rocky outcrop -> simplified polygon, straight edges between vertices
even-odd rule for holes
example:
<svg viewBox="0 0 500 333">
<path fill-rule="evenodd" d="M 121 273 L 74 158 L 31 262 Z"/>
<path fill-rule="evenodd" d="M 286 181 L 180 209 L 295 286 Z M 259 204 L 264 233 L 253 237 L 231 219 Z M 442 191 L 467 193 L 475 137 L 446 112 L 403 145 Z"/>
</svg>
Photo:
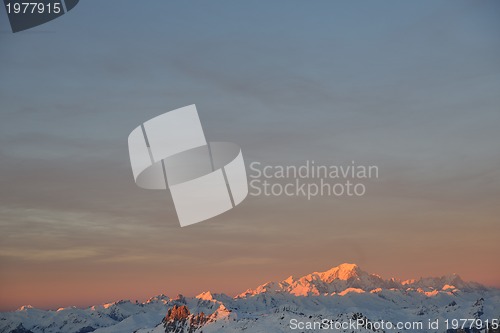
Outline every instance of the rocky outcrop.
<svg viewBox="0 0 500 333">
<path fill-rule="evenodd" d="M 166 316 L 163 320 L 163 324 L 166 333 L 192 333 L 209 321 L 209 317 L 208 317 L 202 312 L 198 314 L 191 314 L 188 308 L 184 305 L 180 306 L 174 305 L 174 307 L 170 308 L 167 312 Z"/>
</svg>

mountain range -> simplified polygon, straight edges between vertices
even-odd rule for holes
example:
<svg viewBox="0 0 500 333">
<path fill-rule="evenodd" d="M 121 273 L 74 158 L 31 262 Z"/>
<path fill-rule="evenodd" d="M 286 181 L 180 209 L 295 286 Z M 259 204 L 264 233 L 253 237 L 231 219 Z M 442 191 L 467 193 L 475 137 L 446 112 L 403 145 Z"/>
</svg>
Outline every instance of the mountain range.
<svg viewBox="0 0 500 333">
<path fill-rule="evenodd" d="M 36 309 L 30 306 L 24 306 L 15 311 L 0 313 L 0 333 L 85 333 L 89 332 L 154 333 L 269 332 L 322 332 L 326 329 L 342 332 L 459 332 L 464 320 L 468 320 L 464 326 L 465 332 L 499 332 L 497 326 L 500 315 L 500 289 L 486 287 L 478 283 L 464 281 L 456 274 L 432 278 L 424 278 L 402 281 L 394 279 L 385 279 L 378 275 L 366 272 L 354 264 L 345 263 L 323 272 L 316 272 L 297 278 L 292 277 L 276 282 L 268 282 L 233 297 L 223 294 L 216 294 L 208 291 L 193 297 L 178 296 L 173 299 L 161 294 L 142 303 L 126 301 L 121 301 L 84 308 L 68 307 L 56 311 Z"/>
</svg>

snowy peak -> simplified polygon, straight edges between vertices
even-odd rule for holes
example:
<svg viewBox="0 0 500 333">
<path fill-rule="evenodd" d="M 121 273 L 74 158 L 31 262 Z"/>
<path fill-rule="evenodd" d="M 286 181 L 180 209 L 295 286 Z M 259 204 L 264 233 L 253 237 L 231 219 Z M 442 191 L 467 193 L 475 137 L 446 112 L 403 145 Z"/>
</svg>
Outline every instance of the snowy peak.
<svg viewBox="0 0 500 333">
<path fill-rule="evenodd" d="M 344 263 L 336 267 L 334 267 L 327 271 L 320 273 L 318 273 L 322 281 L 329 283 L 336 279 L 341 280 L 348 280 L 353 278 L 357 278 L 361 275 L 367 275 L 369 274 L 363 271 L 355 264 Z"/>
<path fill-rule="evenodd" d="M 483 291 L 488 289 L 488 288 L 478 283 L 474 282 L 465 282 L 458 274 L 454 274 L 437 277 L 433 277 L 421 278 L 417 280 L 413 280 L 405 281 L 402 284 L 410 288 L 415 289 L 423 289 L 442 290 L 479 291 Z"/>
<path fill-rule="evenodd" d="M 389 279 L 384 279 L 378 275 L 365 272 L 358 265 L 349 263 L 345 263 L 323 272 L 315 272 L 296 279 L 291 276 L 288 278 L 279 282 L 268 282 L 254 289 L 250 289 L 239 295 L 235 298 L 244 298 L 262 294 L 290 294 L 296 296 L 338 295 L 342 296 L 353 292 L 360 293 L 384 290 L 399 290 L 403 292 L 414 291 L 427 295 L 435 295 L 435 291 L 446 291 L 451 292 L 477 290 L 485 290 L 486 288 L 476 283 L 466 283 L 456 274 L 445 276 L 438 278 L 421 278 L 417 280 L 407 280 L 402 282 L 393 278 Z"/>
<path fill-rule="evenodd" d="M 307 296 L 322 295 L 342 292 L 349 288 L 369 291 L 373 289 L 381 287 L 385 288 L 392 287 L 392 284 L 386 282 L 377 275 L 370 274 L 364 271 L 355 264 L 345 263 L 323 272 L 315 272 L 296 279 L 292 276 L 279 282 L 268 282 L 254 289 L 250 289 L 243 293 L 237 296 L 238 298 L 254 296 L 260 294 L 271 294 L 282 293 L 291 294 L 297 296 Z"/>
<path fill-rule="evenodd" d="M 198 300 L 198 302 L 213 303 L 219 303 L 227 301 L 232 299 L 231 297 L 225 294 L 221 293 L 213 293 L 209 291 L 205 291 L 207 292 L 203 292 L 194 298 Z"/>
<path fill-rule="evenodd" d="M 214 301 L 214 295 L 209 291 L 205 292 L 204 292 L 196 296 L 197 299 L 201 300 L 210 301 Z"/>
<path fill-rule="evenodd" d="M 24 305 L 20 307 L 15 311 L 26 311 L 30 309 L 34 309 L 34 307 L 30 305 Z"/>
</svg>

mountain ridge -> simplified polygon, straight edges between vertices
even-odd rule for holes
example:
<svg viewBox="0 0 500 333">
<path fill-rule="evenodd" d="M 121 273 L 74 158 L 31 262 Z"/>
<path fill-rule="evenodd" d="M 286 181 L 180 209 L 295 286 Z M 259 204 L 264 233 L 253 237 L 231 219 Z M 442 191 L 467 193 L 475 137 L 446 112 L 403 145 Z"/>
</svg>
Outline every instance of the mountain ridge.
<svg viewBox="0 0 500 333">
<path fill-rule="evenodd" d="M 401 281 L 393 278 L 385 279 L 378 275 L 366 272 L 357 265 L 345 263 L 322 272 L 315 272 L 296 278 L 292 276 L 277 282 L 268 282 L 232 297 L 222 293 L 203 292 L 194 297 L 177 296 L 173 298 L 160 294 L 141 303 L 124 300 L 83 308 L 70 307 L 47 311 L 25 306 L 13 312 L 0 313 L 0 333 L 113 333 L 167 333 L 256 332 L 288 332 L 291 320 L 321 321 L 326 318 L 336 321 L 343 321 L 361 318 L 393 322 L 404 321 L 421 321 L 428 318 L 452 319 L 457 318 L 471 318 L 482 320 L 500 318 L 500 289 L 486 287 L 474 282 L 464 282 L 456 273 L 439 277 L 413 279 Z M 360 327 L 356 332 L 374 332 Z M 311 333 L 315 330 L 304 330 Z"/>
<path fill-rule="evenodd" d="M 273 281 L 267 282 L 253 289 L 248 289 L 243 293 L 236 295 L 236 298 L 242 298 L 264 293 L 289 293 L 296 296 L 317 296 L 323 294 L 331 294 L 340 293 L 350 288 L 356 289 L 360 289 L 366 292 L 370 292 L 377 289 L 398 289 L 403 290 L 414 289 L 420 292 L 430 292 L 434 290 L 486 290 L 489 288 L 476 282 L 465 282 L 459 275 L 455 274 L 446 275 L 439 277 L 428 277 L 416 279 L 399 280 L 394 278 L 384 279 L 380 275 L 367 272 L 361 269 L 358 265 L 349 263 L 344 263 L 322 272 L 314 272 L 298 278 L 291 276 L 286 279 L 277 282 Z"/>
</svg>

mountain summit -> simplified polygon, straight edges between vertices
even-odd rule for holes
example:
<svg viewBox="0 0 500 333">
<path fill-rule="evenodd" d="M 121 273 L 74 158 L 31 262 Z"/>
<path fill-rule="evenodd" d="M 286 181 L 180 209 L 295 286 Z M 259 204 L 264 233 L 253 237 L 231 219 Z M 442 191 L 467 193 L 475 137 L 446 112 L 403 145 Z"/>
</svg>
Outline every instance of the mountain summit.
<svg viewBox="0 0 500 333">
<path fill-rule="evenodd" d="M 363 271 L 355 264 L 344 263 L 336 267 L 334 267 L 327 271 L 320 273 L 315 273 L 319 274 L 322 280 L 328 283 L 336 279 L 343 280 L 347 280 L 351 278 L 355 278 L 361 275 L 367 275 L 369 274 Z"/>
</svg>

